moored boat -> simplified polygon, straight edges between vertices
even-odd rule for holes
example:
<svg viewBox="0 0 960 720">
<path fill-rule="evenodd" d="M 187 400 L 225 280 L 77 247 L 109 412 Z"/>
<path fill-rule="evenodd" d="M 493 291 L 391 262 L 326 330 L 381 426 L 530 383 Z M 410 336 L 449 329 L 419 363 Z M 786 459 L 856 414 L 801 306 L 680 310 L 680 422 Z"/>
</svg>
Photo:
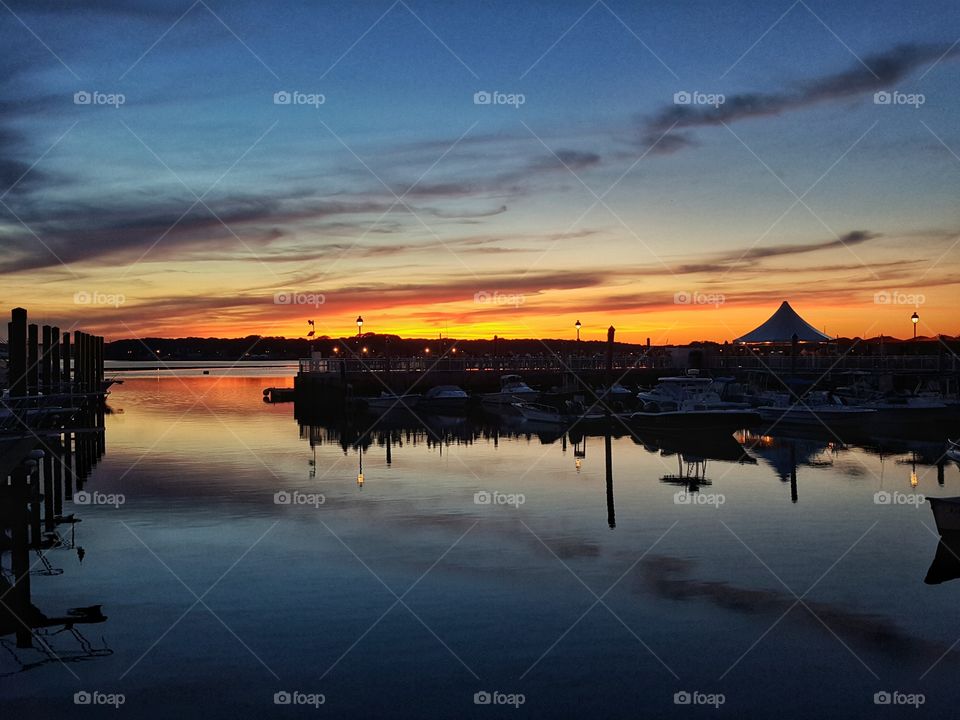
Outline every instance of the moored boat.
<svg viewBox="0 0 960 720">
<path fill-rule="evenodd" d="M 431 410 L 462 410 L 466 405 L 469 399 L 468 395 L 464 390 L 457 386 L 453 385 L 441 385 L 429 389 L 424 394 L 419 403 L 421 407 Z"/>
<path fill-rule="evenodd" d="M 379 396 L 366 398 L 362 398 L 368 409 L 374 411 L 384 411 L 410 409 L 416 407 L 421 397 L 419 394 L 399 394 L 384 391 Z"/>
<path fill-rule="evenodd" d="M 510 374 L 501 376 L 500 391 L 481 395 L 482 402 L 495 405 L 510 405 L 516 402 L 530 402 L 535 400 L 540 396 L 539 392 L 529 387 L 518 374 Z"/>
</svg>

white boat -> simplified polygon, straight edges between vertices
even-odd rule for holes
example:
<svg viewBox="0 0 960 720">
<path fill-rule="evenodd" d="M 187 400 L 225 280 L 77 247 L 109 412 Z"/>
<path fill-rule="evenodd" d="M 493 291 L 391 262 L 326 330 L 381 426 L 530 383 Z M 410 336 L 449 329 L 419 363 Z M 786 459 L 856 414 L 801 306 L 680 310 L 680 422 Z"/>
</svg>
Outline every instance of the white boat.
<svg viewBox="0 0 960 720">
<path fill-rule="evenodd" d="M 788 393 L 781 393 L 768 404 L 756 408 L 764 422 L 793 425 L 804 425 L 817 427 L 830 426 L 838 423 L 857 422 L 873 416 L 877 411 L 871 408 L 844 405 L 838 398 L 826 392 L 813 392 L 804 396 L 796 403 Z"/>
<path fill-rule="evenodd" d="M 378 396 L 363 399 L 366 404 L 368 409 L 376 411 L 385 411 L 394 410 L 411 409 L 416 406 L 421 398 L 419 394 L 399 394 L 384 391 Z"/>
<path fill-rule="evenodd" d="M 606 417 L 602 409 L 594 408 L 588 412 L 581 403 L 573 401 L 567 401 L 563 410 L 557 408 L 553 406 L 535 403 L 521 402 L 512 403 L 514 408 L 527 420 L 560 425 L 569 423 L 598 422 L 603 421 Z"/>
<path fill-rule="evenodd" d="M 420 401 L 420 406 L 433 410 L 459 410 L 464 408 L 469 400 L 469 396 L 464 390 L 457 386 L 453 385 L 441 385 L 428 389 Z"/>
<path fill-rule="evenodd" d="M 928 497 L 927 499 L 930 503 L 938 531 L 941 535 L 960 531 L 960 497 L 950 497 L 940 498 Z"/>
<path fill-rule="evenodd" d="M 536 400 L 541 394 L 524 383 L 519 375 L 509 374 L 501 377 L 500 391 L 481 395 L 482 402 L 495 405 L 510 405 L 516 402 L 528 402 Z"/>
<path fill-rule="evenodd" d="M 689 410 L 740 410 L 750 408 L 747 403 L 725 401 L 721 398 L 714 380 L 710 378 L 701 377 L 692 370 L 688 375 L 682 376 L 660 378 L 657 385 L 650 390 L 641 391 L 636 395 L 643 412 L 650 413 Z"/>
</svg>

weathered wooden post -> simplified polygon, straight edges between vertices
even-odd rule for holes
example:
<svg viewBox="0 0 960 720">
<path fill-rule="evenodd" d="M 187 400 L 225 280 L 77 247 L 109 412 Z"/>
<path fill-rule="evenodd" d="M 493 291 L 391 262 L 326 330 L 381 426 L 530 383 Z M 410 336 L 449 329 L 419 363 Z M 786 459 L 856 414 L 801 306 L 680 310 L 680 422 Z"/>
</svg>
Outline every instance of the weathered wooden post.
<svg viewBox="0 0 960 720">
<path fill-rule="evenodd" d="M 62 359 L 62 384 L 65 392 L 72 392 L 71 381 L 71 333 L 65 332 L 62 337 L 62 349 L 61 353 Z"/>
<path fill-rule="evenodd" d="M 105 361 L 105 340 L 103 336 L 98 336 L 98 351 L 97 355 L 98 359 L 97 366 L 97 372 L 98 390 L 102 390 L 103 386 L 105 371 L 104 373 Z"/>
<path fill-rule="evenodd" d="M 28 326 L 27 345 L 27 367 L 26 394 L 36 394 L 39 386 L 39 344 L 38 327 L 35 323 Z"/>
<path fill-rule="evenodd" d="M 51 390 L 57 393 L 60 389 L 60 328 L 54 325 L 51 329 L 51 350 L 50 354 L 51 374 Z"/>
<path fill-rule="evenodd" d="M 8 326 L 9 360 L 8 368 L 9 372 L 8 383 L 10 396 L 15 397 L 27 395 L 27 311 L 22 308 L 13 308 L 11 315 L 11 320 Z"/>
<path fill-rule="evenodd" d="M 52 372 L 51 359 L 51 326 L 46 324 L 42 326 L 42 352 L 40 358 L 41 383 L 42 391 L 45 395 L 50 393 L 51 389 Z"/>
<path fill-rule="evenodd" d="M 80 331 L 76 331 L 74 335 L 73 364 L 73 385 L 76 392 L 82 392 L 83 368 L 83 352 L 82 354 L 84 332 Z"/>
<path fill-rule="evenodd" d="M 613 382 L 613 361 L 615 329 L 612 325 L 608 328 L 607 335 L 607 344 L 606 363 L 607 383 L 609 387 Z"/>
</svg>

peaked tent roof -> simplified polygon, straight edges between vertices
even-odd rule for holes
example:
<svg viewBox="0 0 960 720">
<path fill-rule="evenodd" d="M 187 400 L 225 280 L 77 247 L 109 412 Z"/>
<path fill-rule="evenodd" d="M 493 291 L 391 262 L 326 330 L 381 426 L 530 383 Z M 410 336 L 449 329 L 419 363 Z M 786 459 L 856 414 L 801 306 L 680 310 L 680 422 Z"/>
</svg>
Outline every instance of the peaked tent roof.
<svg viewBox="0 0 960 720">
<path fill-rule="evenodd" d="M 733 342 L 742 343 L 791 342 L 795 333 L 800 341 L 809 342 L 821 342 L 831 340 L 829 336 L 817 330 L 796 313 L 787 301 L 784 301 L 775 313 L 764 323 L 750 332 L 738 338 Z"/>
</svg>

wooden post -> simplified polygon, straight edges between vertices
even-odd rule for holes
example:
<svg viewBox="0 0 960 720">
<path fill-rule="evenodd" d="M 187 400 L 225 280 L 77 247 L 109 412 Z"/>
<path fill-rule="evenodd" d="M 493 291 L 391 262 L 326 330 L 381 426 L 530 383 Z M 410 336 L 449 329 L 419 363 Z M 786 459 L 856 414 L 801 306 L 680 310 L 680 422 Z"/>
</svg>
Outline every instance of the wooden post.
<svg viewBox="0 0 960 720">
<path fill-rule="evenodd" d="M 97 349 L 98 349 L 97 356 L 97 387 L 98 391 L 102 390 L 104 380 L 105 346 L 105 340 L 103 336 L 98 336 L 97 341 L 98 342 Z"/>
<path fill-rule="evenodd" d="M 42 390 L 44 394 L 49 394 L 51 390 L 52 373 L 51 358 L 51 326 L 47 325 L 42 325 L 42 352 L 40 357 L 41 383 Z"/>
<path fill-rule="evenodd" d="M 51 329 L 51 348 L 50 352 L 51 374 L 51 391 L 58 392 L 60 388 L 60 328 L 54 325 Z"/>
<path fill-rule="evenodd" d="M 606 369 L 608 377 L 607 380 L 608 384 L 613 383 L 613 361 L 614 343 L 615 329 L 612 325 L 608 328 L 607 335 L 607 346 Z"/>
<path fill-rule="evenodd" d="M 71 336 L 69 332 L 65 332 L 62 336 L 62 349 L 61 353 L 62 361 L 62 385 L 65 392 L 72 392 L 71 385 Z"/>
<path fill-rule="evenodd" d="M 73 385 L 76 392 L 82 392 L 83 366 L 83 352 L 82 354 L 84 332 L 80 331 L 76 331 L 74 335 L 73 366 Z"/>
<path fill-rule="evenodd" d="M 8 326 L 9 360 L 8 368 L 9 374 L 8 381 L 10 397 L 25 396 L 27 393 L 27 311 L 22 308 L 14 308 L 11 314 L 11 321 Z"/>
<path fill-rule="evenodd" d="M 27 394 L 37 394 L 39 385 L 39 350 L 38 327 L 35 323 L 28 326 L 27 347 L 27 378 L 26 382 Z"/>
</svg>

